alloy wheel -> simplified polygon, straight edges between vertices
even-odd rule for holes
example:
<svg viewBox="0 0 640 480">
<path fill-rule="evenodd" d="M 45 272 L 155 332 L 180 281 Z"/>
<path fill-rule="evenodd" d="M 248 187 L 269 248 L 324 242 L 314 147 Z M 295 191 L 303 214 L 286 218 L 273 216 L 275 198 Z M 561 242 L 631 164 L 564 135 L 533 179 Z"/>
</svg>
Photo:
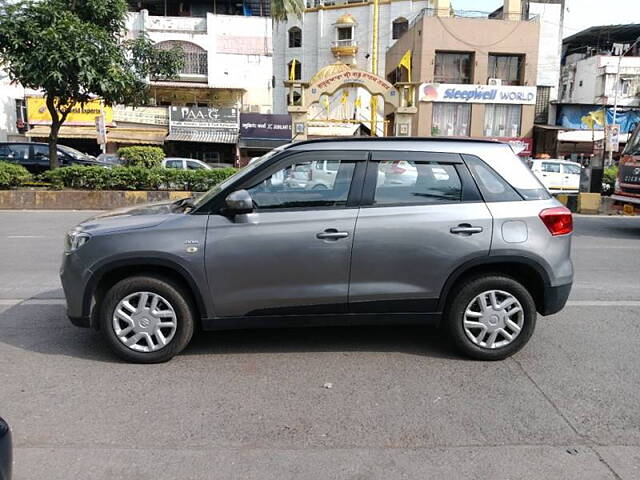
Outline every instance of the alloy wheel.
<svg viewBox="0 0 640 480">
<path fill-rule="evenodd" d="M 464 313 L 463 323 L 465 334 L 474 344 L 484 348 L 493 349 L 504 347 L 512 343 L 522 330 L 524 323 L 524 312 L 521 304 L 516 297 L 507 292 L 499 290 L 489 290 L 477 295 L 468 305 Z"/>
<path fill-rule="evenodd" d="M 172 341 L 177 329 L 177 318 L 174 309 L 166 299 L 155 293 L 143 291 L 129 294 L 118 303 L 114 311 L 112 321 L 113 330 L 120 342 L 132 350 L 140 352 L 152 352 L 162 349 Z"/>
</svg>

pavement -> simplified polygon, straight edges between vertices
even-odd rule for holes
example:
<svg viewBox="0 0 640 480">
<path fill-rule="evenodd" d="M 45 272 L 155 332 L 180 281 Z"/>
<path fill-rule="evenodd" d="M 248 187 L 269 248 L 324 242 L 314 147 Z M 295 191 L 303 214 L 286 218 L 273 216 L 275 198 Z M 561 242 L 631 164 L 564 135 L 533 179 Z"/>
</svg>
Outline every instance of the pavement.
<svg viewBox="0 0 640 480">
<path fill-rule="evenodd" d="M 114 359 L 96 332 L 74 327 L 67 320 L 57 275 L 64 231 L 92 212 L 28 212 L 0 211 L 0 413 L 13 427 L 15 454 L 15 479 L 317 479 L 390 479 L 413 478 L 473 479 L 640 479 L 640 292 L 640 218 L 576 216 L 574 241 L 575 285 L 568 305 L 560 314 L 540 318 L 533 339 L 520 353 L 502 362 L 475 362 L 458 357 L 438 332 L 420 327 L 332 328 L 200 333 L 185 352 L 163 365 L 129 365 Z"/>
</svg>

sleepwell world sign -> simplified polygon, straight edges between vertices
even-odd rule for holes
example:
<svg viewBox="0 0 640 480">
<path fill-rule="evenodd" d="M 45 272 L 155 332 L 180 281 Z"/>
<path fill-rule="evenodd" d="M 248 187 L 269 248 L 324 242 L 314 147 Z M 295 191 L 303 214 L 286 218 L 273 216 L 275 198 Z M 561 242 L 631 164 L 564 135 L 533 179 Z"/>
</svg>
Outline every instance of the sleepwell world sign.
<svg viewBox="0 0 640 480">
<path fill-rule="evenodd" d="M 536 87 L 526 86 L 505 86 L 483 85 L 422 83 L 420 87 L 419 94 L 419 100 L 425 102 L 475 103 L 506 104 L 522 104 L 535 105 L 536 101 Z"/>
</svg>

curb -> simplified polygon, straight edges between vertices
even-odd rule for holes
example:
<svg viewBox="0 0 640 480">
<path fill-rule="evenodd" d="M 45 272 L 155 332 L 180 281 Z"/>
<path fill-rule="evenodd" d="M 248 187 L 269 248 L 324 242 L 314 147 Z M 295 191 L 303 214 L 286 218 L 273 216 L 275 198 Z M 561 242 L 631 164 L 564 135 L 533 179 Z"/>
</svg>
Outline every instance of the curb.
<svg viewBox="0 0 640 480">
<path fill-rule="evenodd" d="M 152 202 L 179 199 L 192 196 L 192 192 L 186 191 L 102 191 L 80 190 L 62 190 L 58 191 L 40 190 L 5 190 L 0 192 L 0 209 L 41 210 L 107 210 Z"/>
</svg>

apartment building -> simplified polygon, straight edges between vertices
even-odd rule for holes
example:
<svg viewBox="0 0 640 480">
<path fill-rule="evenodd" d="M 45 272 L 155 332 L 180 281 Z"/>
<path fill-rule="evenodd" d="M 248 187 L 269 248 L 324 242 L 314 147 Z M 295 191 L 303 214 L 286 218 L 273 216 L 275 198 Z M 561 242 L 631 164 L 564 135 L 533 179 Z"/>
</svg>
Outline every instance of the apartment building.
<svg viewBox="0 0 640 480">
<path fill-rule="evenodd" d="M 399 62 L 409 49 L 412 53 L 413 80 L 420 82 L 416 116 L 412 124 L 412 136 L 463 136 L 497 138 L 517 144 L 524 155 L 531 155 L 533 128 L 536 110 L 540 25 L 537 17 L 527 18 L 523 16 L 522 3 L 517 0 L 506 0 L 499 17 L 495 14 L 489 17 L 471 18 L 450 16 L 449 0 L 437 0 L 433 9 L 425 11 L 411 22 L 409 29 L 388 51 L 386 57 L 386 76 L 391 82 L 408 81 L 407 69 L 398 67 Z M 387 112 L 392 119 L 394 112 Z"/>
</svg>

